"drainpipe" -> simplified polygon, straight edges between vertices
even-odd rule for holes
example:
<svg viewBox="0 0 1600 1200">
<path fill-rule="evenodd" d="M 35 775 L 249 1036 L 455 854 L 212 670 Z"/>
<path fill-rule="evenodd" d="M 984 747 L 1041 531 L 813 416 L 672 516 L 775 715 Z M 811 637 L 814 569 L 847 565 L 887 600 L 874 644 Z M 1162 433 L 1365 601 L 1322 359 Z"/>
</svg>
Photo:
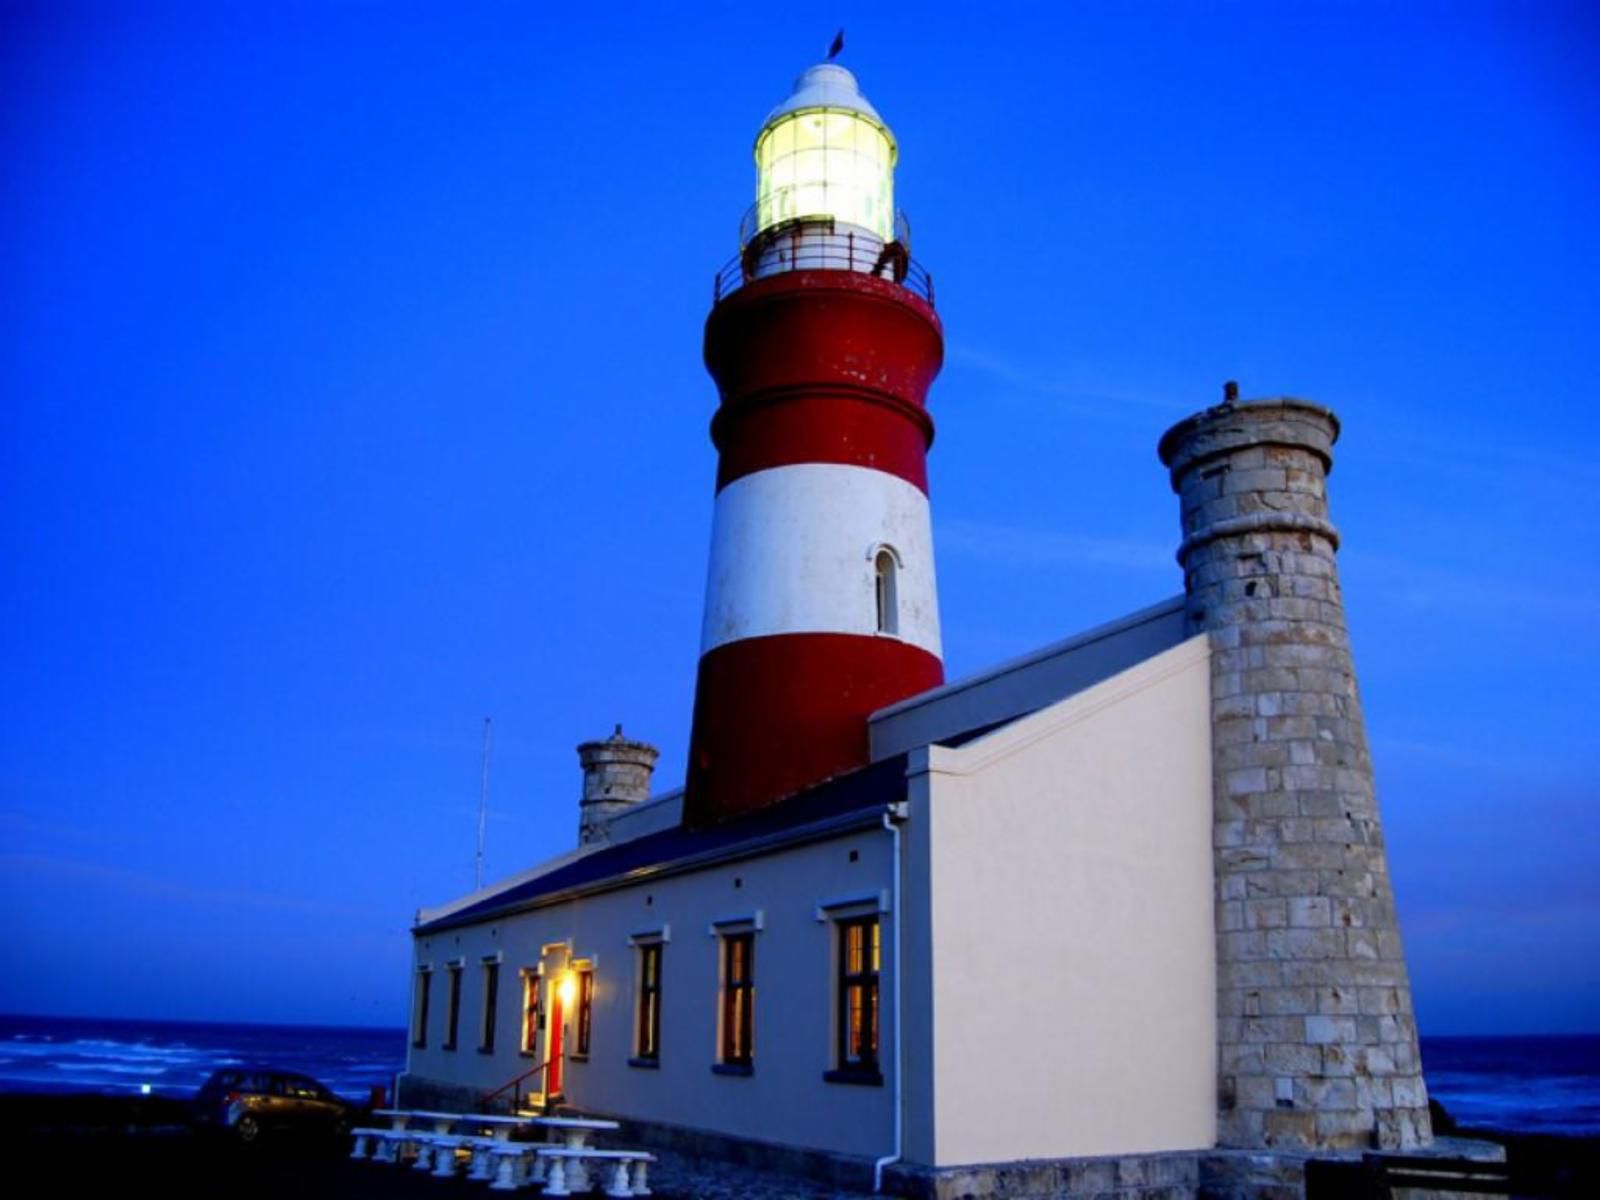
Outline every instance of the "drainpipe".
<svg viewBox="0 0 1600 1200">
<path fill-rule="evenodd" d="M 883 827 L 891 833 L 893 844 L 892 876 L 893 1014 L 894 1028 L 893 1071 L 894 1153 L 875 1160 L 873 1188 L 874 1193 L 881 1193 L 884 1167 L 899 1161 L 903 1155 L 904 1114 L 903 1097 L 902 956 L 901 918 L 902 902 L 901 835 L 898 821 L 904 819 L 907 805 L 903 802 L 891 804 L 883 816 Z"/>
</svg>

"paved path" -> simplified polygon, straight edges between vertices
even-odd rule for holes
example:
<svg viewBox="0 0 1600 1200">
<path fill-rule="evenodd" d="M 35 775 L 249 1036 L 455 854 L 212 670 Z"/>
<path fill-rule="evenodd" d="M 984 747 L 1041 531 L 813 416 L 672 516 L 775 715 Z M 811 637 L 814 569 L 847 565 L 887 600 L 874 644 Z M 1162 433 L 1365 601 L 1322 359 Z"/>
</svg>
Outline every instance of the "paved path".
<svg viewBox="0 0 1600 1200">
<path fill-rule="evenodd" d="M 695 1159 L 659 1150 L 650 1175 L 652 1192 L 669 1200 L 883 1200 L 866 1192 L 843 1191 L 785 1176 L 712 1160 Z"/>
<path fill-rule="evenodd" d="M 272 1139 L 260 1146 L 242 1147 L 225 1138 L 196 1137 L 181 1129 L 132 1135 L 109 1129 L 96 1132 L 36 1131 L 20 1141 L 0 1134 L 0 1156 L 10 1160 L 17 1154 L 49 1167 L 53 1195 L 122 1194 L 131 1186 L 154 1191 L 165 1200 L 413 1200 L 485 1200 L 504 1195 L 537 1199 L 538 1188 L 508 1194 L 489 1191 L 484 1184 L 461 1177 L 440 1179 L 405 1168 L 348 1158 L 348 1145 Z M 659 1151 L 650 1176 L 653 1193 L 662 1200 L 879 1200 L 860 1192 L 845 1191 L 731 1164 Z M 47 1194 L 23 1191 L 24 1197 Z"/>
</svg>

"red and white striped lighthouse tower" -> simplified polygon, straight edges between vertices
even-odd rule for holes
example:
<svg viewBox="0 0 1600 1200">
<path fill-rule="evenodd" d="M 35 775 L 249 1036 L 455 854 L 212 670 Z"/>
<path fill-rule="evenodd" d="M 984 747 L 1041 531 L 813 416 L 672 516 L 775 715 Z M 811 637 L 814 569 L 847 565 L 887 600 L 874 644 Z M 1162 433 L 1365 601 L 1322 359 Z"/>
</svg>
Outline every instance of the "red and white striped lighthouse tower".
<svg viewBox="0 0 1600 1200">
<path fill-rule="evenodd" d="M 719 276 L 705 334 L 705 360 L 721 394 L 711 433 L 720 458 L 685 807 L 686 822 L 703 825 L 754 810 L 868 761 L 868 714 L 943 681 L 926 471 L 933 426 L 925 408 L 926 392 L 943 361 L 943 339 L 928 277 L 909 257 L 907 226 L 893 206 L 894 137 L 847 71 L 829 62 L 802 73 L 790 97 L 769 116 L 756 140 L 757 200 L 741 227 L 741 253 Z"/>
</svg>

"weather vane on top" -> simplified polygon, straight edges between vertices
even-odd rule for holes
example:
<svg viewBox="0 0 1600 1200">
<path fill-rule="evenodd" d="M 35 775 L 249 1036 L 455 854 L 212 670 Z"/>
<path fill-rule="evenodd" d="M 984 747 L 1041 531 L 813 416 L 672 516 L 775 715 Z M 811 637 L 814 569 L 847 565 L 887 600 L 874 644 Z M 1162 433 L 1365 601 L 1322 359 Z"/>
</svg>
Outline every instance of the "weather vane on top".
<svg viewBox="0 0 1600 1200">
<path fill-rule="evenodd" d="M 844 32 L 842 27 L 837 33 L 831 44 L 827 56 L 827 60 L 831 61 L 837 57 L 842 51 L 844 47 Z"/>
</svg>

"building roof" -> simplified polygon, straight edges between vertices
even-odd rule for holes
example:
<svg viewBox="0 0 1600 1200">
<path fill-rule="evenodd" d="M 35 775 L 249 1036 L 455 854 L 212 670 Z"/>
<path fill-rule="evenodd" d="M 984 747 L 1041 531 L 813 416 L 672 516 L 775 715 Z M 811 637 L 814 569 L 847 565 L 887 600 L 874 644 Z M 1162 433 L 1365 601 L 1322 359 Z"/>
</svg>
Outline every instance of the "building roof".
<svg viewBox="0 0 1600 1200">
<path fill-rule="evenodd" d="M 905 775 L 908 753 L 929 745 L 961 746 L 1168 651 L 1188 638 L 1183 596 L 1178 596 L 968 677 L 918 695 L 874 713 L 868 722 L 872 765 L 831 779 L 757 812 L 707 828 L 695 829 L 680 825 L 681 789 L 654 799 L 617 819 L 613 844 L 603 848 L 580 847 L 480 892 L 419 913 L 414 933 L 429 934 L 717 862 L 746 857 L 876 822 L 884 809 L 907 798 Z"/>
<path fill-rule="evenodd" d="M 730 859 L 743 858 L 877 822 L 888 806 L 906 800 L 906 756 L 901 754 L 827 781 L 760 811 L 706 828 L 674 827 L 593 852 L 476 902 L 415 926 L 413 933 L 425 935 L 565 900 L 576 895 L 605 890 Z"/>
<path fill-rule="evenodd" d="M 869 729 L 872 758 L 885 758 L 931 744 L 958 745 L 1088 688 L 1183 642 L 1188 636 L 1184 597 L 1180 595 L 944 686 L 924 692 L 873 713 Z"/>
</svg>

